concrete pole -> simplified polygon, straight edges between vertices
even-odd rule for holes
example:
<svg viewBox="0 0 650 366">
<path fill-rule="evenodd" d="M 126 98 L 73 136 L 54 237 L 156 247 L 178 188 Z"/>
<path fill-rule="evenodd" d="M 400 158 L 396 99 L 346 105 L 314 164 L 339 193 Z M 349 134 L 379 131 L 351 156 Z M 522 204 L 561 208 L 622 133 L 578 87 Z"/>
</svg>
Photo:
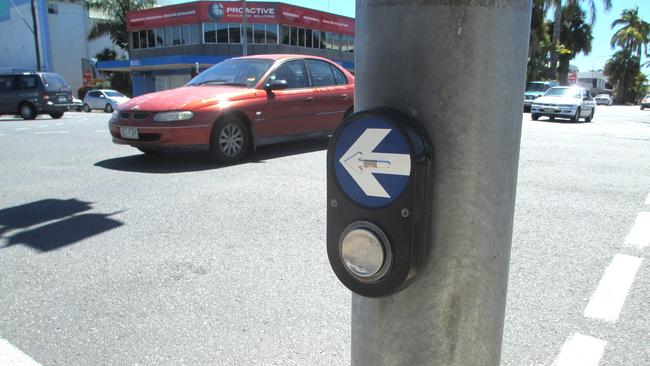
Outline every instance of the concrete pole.
<svg viewBox="0 0 650 366">
<path fill-rule="evenodd" d="M 355 65 L 356 73 L 355 110 L 362 110 L 380 106 L 393 107 L 416 118 L 430 134 L 434 151 L 434 182 L 432 202 L 431 243 L 428 264 L 410 287 L 392 296 L 375 299 L 352 294 L 352 365 L 374 365 L 497 366 L 500 362 L 515 198 L 531 9 L 531 0 L 357 0 Z"/>
<path fill-rule="evenodd" d="M 36 13 L 35 6 L 35 0 L 31 0 L 31 12 L 33 24 L 33 29 L 34 41 L 36 61 L 37 67 L 37 71 L 41 71 L 40 49 L 39 42 L 38 38 L 39 38 L 38 30 Z"/>
</svg>

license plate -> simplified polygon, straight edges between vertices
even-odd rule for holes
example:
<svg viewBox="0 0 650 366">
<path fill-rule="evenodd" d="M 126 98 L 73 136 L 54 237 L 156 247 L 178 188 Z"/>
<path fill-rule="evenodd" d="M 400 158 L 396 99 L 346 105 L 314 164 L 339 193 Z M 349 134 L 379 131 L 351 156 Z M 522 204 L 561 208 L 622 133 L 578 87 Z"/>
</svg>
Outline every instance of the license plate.
<svg viewBox="0 0 650 366">
<path fill-rule="evenodd" d="M 545 112 L 554 112 L 554 109 L 545 109 Z"/>
<path fill-rule="evenodd" d="M 60 96 L 59 99 L 59 101 L 63 102 L 68 100 L 67 99 L 65 96 Z"/>
<path fill-rule="evenodd" d="M 120 127 L 120 134 L 122 138 L 127 139 L 131 139 L 135 140 L 139 139 L 137 128 L 131 127 Z"/>
</svg>

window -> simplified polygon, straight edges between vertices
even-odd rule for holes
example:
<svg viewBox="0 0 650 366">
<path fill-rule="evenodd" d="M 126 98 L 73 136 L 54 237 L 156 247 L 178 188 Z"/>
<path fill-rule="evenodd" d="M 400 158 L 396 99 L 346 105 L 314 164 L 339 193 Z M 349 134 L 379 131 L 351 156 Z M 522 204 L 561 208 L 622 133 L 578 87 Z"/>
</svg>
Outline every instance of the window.
<svg viewBox="0 0 650 366">
<path fill-rule="evenodd" d="M 140 32 L 133 32 L 131 33 L 132 37 L 132 48 L 134 49 L 138 49 L 140 48 L 139 33 Z"/>
<path fill-rule="evenodd" d="M 265 24 L 254 24 L 253 27 L 254 27 L 253 42 L 257 44 L 263 44 L 267 43 L 266 40 L 266 35 Z"/>
<path fill-rule="evenodd" d="M 253 25 L 251 24 L 247 24 L 246 27 L 246 36 L 247 41 L 249 44 L 253 44 Z M 242 32 L 244 31 L 244 27 L 242 23 L 242 28 L 241 26 Z"/>
<path fill-rule="evenodd" d="M 181 26 L 173 26 L 172 28 L 173 38 L 172 45 L 176 46 L 177 45 L 181 45 L 182 43 L 182 31 Z"/>
<path fill-rule="evenodd" d="M 164 28 L 156 28 L 155 31 L 155 40 L 156 38 L 155 46 L 158 47 L 163 47 L 165 44 L 164 40 L 165 38 L 164 32 Z"/>
<path fill-rule="evenodd" d="M 282 40 L 282 44 L 286 45 L 290 45 L 290 36 L 291 28 L 287 26 L 282 25 L 280 28 L 281 33 L 280 36 Z"/>
<path fill-rule="evenodd" d="M 354 51 L 354 36 L 347 36 L 349 37 L 348 52 L 353 53 Z"/>
<path fill-rule="evenodd" d="M 189 25 L 190 33 L 190 43 L 193 44 L 199 44 L 201 38 L 200 34 L 201 30 L 200 29 L 200 25 L 196 23 Z"/>
<path fill-rule="evenodd" d="M 35 76 L 31 75 L 21 75 L 23 76 L 18 76 L 17 81 L 17 85 L 18 89 L 29 89 L 36 88 L 37 86 L 37 81 Z"/>
<path fill-rule="evenodd" d="M 153 28 L 152 29 L 145 31 L 147 32 L 148 42 L 148 48 L 154 48 L 156 45 L 156 39 Z"/>
<path fill-rule="evenodd" d="M 148 47 L 147 36 L 147 32 L 146 30 L 142 30 L 139 32 L 140 42 L 140 48 L 146 48 Z"/>
<path fill-rule="evenodd" d="M 278 25 L 276 24 L 270 25 L 272 24 L 267 24 L 266 27 L 266 43 L 269 44 L 277 44 L 278 42 Z"/>
<path fill-rule="evenodd" d="M 172 46 L 173 44 L 172 27 L 170 26 L 168 26 L 164 28 L 164 45 L 167 46 Z"/>
<path fill-rule="evenodd" d="M 320 48 L 322 49 L 326 49 L 327 35 L 327 33 L 325 32 L 320 32 Z"/>
<path fill-rule="evenodd" d="M 348 52 L 348 36 L 346 35 L 340 35 L 340 39 L 341 49 L 339 49 L 343 52 Z"/>
<path fill-rule="evenodd" d="M 335 33 L 332 33 L 332 41 L 331 39 L 332 49 L 335 51 L 339 51 L 341 50 L 340 45 L 341 47 L 341 42 L 340 35 Z"/>
<path fill-rule="evenodd" d="M 337 85 L 341 85 L 349 83 L 348 82 L 347 78 L 342 71 L 337 68 L 337 67 L 330 65 L 335 77 L 336 83 Z"/>
<path fill-rule="evenodd" d="M 189 24 L 185 24 L 181 26 L 182 28 L 182 36 L 181 41 L 183 45 L 192 43 L 191 42 L 190 30 L 190 26 Z"/>
<path fill-rule="evenodd" d="M 228 35 L 228 24 L 218 23 L 216 26 L 217 39 L 217 43 L 228 43 L 229 36 Z"/>
<path fill-rule="evenodd" d="M 326 32 L 326 49 L 329 50 L 333 50 L 333 38 L 332 40 L 333 33 L 329 32 Z"/>
<path fill-rule="evenodd" d="M 216 28 L 214 23 L 204 23 L 203 26 L 204 39 L 203 42 L 206 43 L 216 43 Z"/>
<path fill-rule="evenodd" d="M 229 24 L 229 43 L 241 43 L 241 25 L 239 24 Z"/>
<path fill-rule="evenodd" d="M 312 31 L 311 29 L 307 29 L 306 32 L 306 36 L 305 43 L 307 48 L 312 48 L 313 42 L 313 38 Z"/>
<path fill-rule="evenodd" d="M 325 86 L 336 85 L 335 77 L 329 64 L 326 62 L 318 60 L 306 60 L 307 67 L 311 78 L 312 86 L 317 87 L 321 86 Z"/>
<path fill-rule="evenodd" d="M 298 42 L 298 28 L 296 27 L 291 27 L 290 32 L 290 45 L 295 46 L 297 46 Z"/>
<path fill-rule="evenodd" d="M 298 46 L 301 47 L 305 47 L 306 38 L 305 33 L 306 30 L 303 28 L 299 28 L 298 31 Z"/>
<path fill-rule="evenodd" d="M 319 48 L 323 47 L 321 45 L 320 36 L 321 32 L 317 31 L 313 31 L 313 48 Z"/>
<path fill-rule="evenodd" d="M 309 81 L 304 62 L 301 60 L 296 60 L 294 61 L 289 61 L 283 64 L 269 77 L 269 81 L 278 80 L 286 80 L 288 88 L 304 88 L 309 87 Z"/>
<path fill-rule="evenodd" d="M 0 91 L 6 91 L 11 90 L 13 89 L 14 81 L 14 77 L 12 76 L 0 76 Z"/>
</svg>

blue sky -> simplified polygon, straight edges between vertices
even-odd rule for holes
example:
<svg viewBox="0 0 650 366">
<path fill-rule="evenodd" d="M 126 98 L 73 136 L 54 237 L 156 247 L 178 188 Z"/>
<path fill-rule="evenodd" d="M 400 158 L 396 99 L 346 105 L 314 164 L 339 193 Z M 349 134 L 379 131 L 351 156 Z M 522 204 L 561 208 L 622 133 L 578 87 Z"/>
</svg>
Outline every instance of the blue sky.
<svg viewBox="0 0 650 366">
<path fill-rule="evenodd" d="M 612 4 L 612 8 L 607 12 L 604 11 L 603 0 L 594 0 L 596 7 L 596 21 L 593 27 L 593 32 L 592 52 L 588 55 L 579 54 L 571 63 L 579 68 L 580 71 L 589 71 L 593 68 L 597 70 L 602 68 L 604 64 L 615 51 L 610 48 L 610 40 L 615 30 L 610 29 L 611 23 L 620 16 L 622 10 L 630 8 L 638 7 L 640 16 L 644 20 L 650 22 L 650 0 L 611 0 Z M 355 0 L 278 0 L 281 2 L 333 13 L 351 17 L 355 17 Z M 162 5 L 185 2 L 176 0 L 159 0 L 158 3 Z M 650 68 L 645 68 L 644 72 L 650 76 Z M 642 62 L 648 61 L 644 56 Z"/>
</svg>

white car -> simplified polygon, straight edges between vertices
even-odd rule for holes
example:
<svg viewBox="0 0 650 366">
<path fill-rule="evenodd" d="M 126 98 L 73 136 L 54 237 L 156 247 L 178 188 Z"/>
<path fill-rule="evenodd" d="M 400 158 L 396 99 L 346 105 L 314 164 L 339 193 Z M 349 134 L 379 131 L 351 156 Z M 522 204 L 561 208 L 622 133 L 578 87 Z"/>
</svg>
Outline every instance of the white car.
<svg viewBox="0 0 650 366">
<path fill-rule="evenodd" d="M 610 106 L 613 104 L 613 100 L 610 95 L 606 94 L 600 94 L 596 95 L 594 99 L 595 99 L 596 105 L 601 105 L 601 104 Z"/>
<path fill-rule="evenodd" d="M 108 113 L 112 113 L 119 105 L 131 99 L 114 90 L 109 90 L 103 89 L 101 90 L 91 90 L 87 92 L 84 101 L 83 108 L 86 113 L 96 109 L 103 110 Z"/>
<path fill-rule="evenodd" d="M 569 87 L 565 86 L 551 88 L 542 96 L 534 100 L 531 107 L 531 116 L 532 120 L 537 120 L 542 116 L 548 117 L 552 120 L 556 118 L 565 118 L 569 119 L 573 122 L 578 122 L 580 118 L 584 118 L 585 122 L 591 122 L 594 116 L 596 104 L 590 93 L 587 89 L 573 86 Z"/>
</svg>

